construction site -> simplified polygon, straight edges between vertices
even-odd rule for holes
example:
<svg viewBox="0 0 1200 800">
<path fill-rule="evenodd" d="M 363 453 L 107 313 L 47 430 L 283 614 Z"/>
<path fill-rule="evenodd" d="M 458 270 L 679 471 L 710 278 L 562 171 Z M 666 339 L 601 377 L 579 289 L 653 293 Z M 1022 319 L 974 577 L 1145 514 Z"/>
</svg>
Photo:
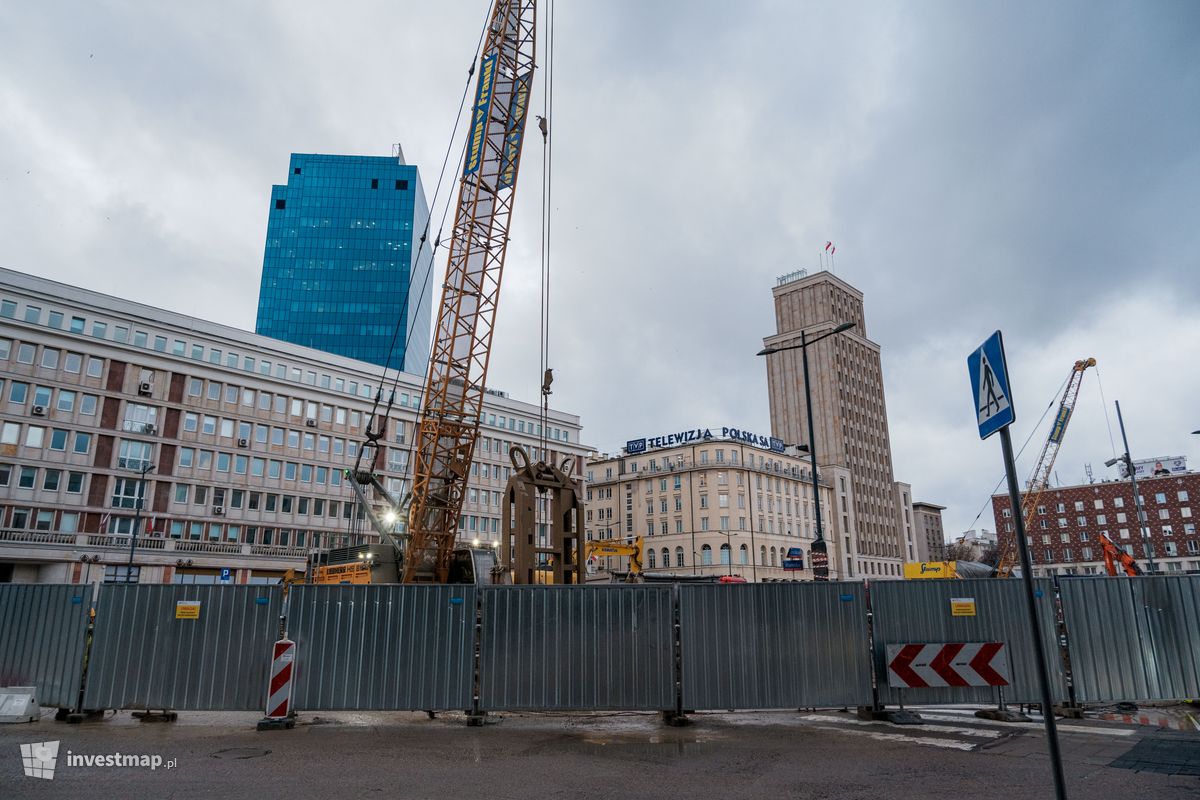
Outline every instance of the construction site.
<svg viewBox="0 0 1200 800">
<path fill-rule="evenodd" d="M 1047 795 L 1070 785 L 1101 792 L 1107 779 L 1123 796 L 1192 797 L 1200 769 L 1200 577 L 1184 560 L 1197 554 L 1189 497 L 1200 491 L 1197 473 L 1138 467 L 1116 404 L 1123 446 L 1111 445 L 1123 479 L 1067 486 L 1056 479 L 1056 461 L 1097 358 L 1077 359 L 1025 446 L 1050 424 L 1032 471 L 1017 476 L 1009 434 L 1015 402 L 999 331 L 968 359 L 980 439 L 1001 433 L 1009 485 L 987 496 L 999 543 L 989 559 L 923 560 L 900 521 L 913 510 L 911 487 L 895 480 L 883 422 L 850 411 L 843 437 L 817 436 L 807 346 L 858 327 L 844 352 L 879 361 L 848 291 L 847 322 L 766 337 L 760 357 L 795 350 L 771 377 L 771 402 L 793 417 L 769 437 L 723 428 L 731 459 L 681 450 L 688 436 L 635 440 L 615 454 L 585 457 L 577 420 L 554 410 L 550 277 L 553 12 L 537 0 L 494 0 L 481 34 L 446 155 L 457 181 L 436 193 L 411 263 L 432 257 L 434 297 L 428 367 L 411 404 L 399 368 L 349 391 L 364 406 L 360 437 L 336 438 L 343 407 L 293 399 L 297 442 L 315 436 L 322 485 L 348 489 L 342 509 L 315 499 L 307 541 L 299 524 L 241 540 L 242 488 L 145 490 L 151 453 L 118 444 L 120 466 L 141 476 L 89 492 L 89 501 L 135 512 L 128 531 L 91 509 L 66 524 L 60 510 L 3 533 L 14 546 L 71 550 L 59 579 L 23 581 L 19 564 L 0 585 L 0 720 L 5 740 L 43 739 L 22 757 L 26 776 L 73 765 L 57 740 L 76 736 L 75 752 L 154 747 L 182 760 L 180 794 L 210 789 L 200 758 L 263 759 L 274 750 L 289 754 L 287 768 L 251 775 L 235 762 L 213 762 L 212 773 L 230 792 L 285 791 L 349 793 L 377 761 L 404 750 L 411 764 L 434 763 L 438 752 L 474 749 L 474 765 L 494 759 L 494 771 L 411 768 L 404 796 L 429 796 L 452 783 L 509 797 L 532 794 L 531 776 L 575 770 L 588 777 L 578 794 L 551 775 L 552 795 L 613 796 L 612 765 L 662 771 L 674 794 L 711 796 L 741 761 L 760 774 L 755 793 L 795 794 L 795 780 L 815 786 L 812 796 L 932 796 L 919 785 L 943 774 L 906 750 L 940 753 L 968 796 L 988 796 L 1000 786 Z M 519 404 L 488 384 L 524 149 L 542 145 L 540 312 L 536 370 L 543 376 L 536 404 Z M 100 415 L 115 432 L 122 402 L 125 432 L 152 438 L 239 422 L 186 409 L 191 400 L 270 410 L 272 398 L 208 389 L 178 371 L 132 360 L 91 376 L 107 393 Z M 276 434 L 246 417 L 217 461 L 247 486 L 279 466 L 254 454 Z M 395 321 L 384 364 L 407 363 L 421 317 L 405 313 Z M 97 792 L 163 791 L 163 774 L 93 778 Z M 846 774 L 858 762 L 908 773 L 890 792 Z M 155 456 L 162 480 L 193 463 L 191 451 L 170 443 Z M 212 510 L 204 522 L 168 534 L 173 513 L 190 505 Z M 886 466 L 860 485 L 854 459 L 873 447 Z M 305 777 L 306 765 L 337 751 L 345 763 Z M 591 464 L 617 469 L 602 481 L 583 477 Z M 802 373 L 806 399 L 778 377 Z M 713 525 L 681 521 L 711 506 Z M 846 455 L 826 469 L 819 446 Z M 114 438 L 99 436 L 103 458 L 113 459 Z M 152 737 L 140 723 L 174 722 Z M 521 185 L 523 212 L 538 192 Z M 131 409 L 159 402 L 162 417 Z M 91 439 L 70 440 L 82 460 Z M 220 749 L 200 729 L 220 730 Z M 785 310 L 787 280 L 775 292 Z"/>
</svg>

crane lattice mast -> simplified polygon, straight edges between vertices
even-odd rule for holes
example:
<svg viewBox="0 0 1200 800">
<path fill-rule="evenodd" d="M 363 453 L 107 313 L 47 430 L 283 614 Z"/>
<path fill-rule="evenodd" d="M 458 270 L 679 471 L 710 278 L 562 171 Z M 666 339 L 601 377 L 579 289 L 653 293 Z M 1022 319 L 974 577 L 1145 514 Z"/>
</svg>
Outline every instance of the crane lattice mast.
<svg viewBox="0 0 1200 800">
<path fill-rule="evenodd" d="M 416 453 L 403 582 L 446 581 L 479 430 L 494 325 L 535 64 L 536 0 L 495 0 L 482 52 L 445 279 L 417 433 Z"/>
<path fill-rule="evenodd" d="M 1059 405 L 1058 412 L 1040 456 L 1027 489 L 1023 496 L 1021 512 L 1028 536 L 1033 530 L 1038 504 L 1049 483 L 1049 479 L 1078 395 L 1085 370 L 1096 365 L 1094 357 L 1075 362 Z M 996 577 L 1010 577 L 1017 557 L 1015 533 L 1006 546 L 997 566 Z"/>
</svg>

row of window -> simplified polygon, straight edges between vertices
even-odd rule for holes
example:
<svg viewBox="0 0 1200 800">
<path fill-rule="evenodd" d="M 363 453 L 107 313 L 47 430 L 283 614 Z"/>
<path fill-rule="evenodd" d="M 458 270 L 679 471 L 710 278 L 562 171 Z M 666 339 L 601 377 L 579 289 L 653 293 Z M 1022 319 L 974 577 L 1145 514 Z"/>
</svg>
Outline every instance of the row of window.
<svg viewBox="0 0 1200 800">
<path fill-rule="evenodd" d="M 47 448 L 51 450 L 67 451 L 70 439 L 70 451 L 77 454 L 86 454 L 90 451 L 93 434 L 85 431 L 72 431 L 30 424 L 24 425 L 14 422 L 5 422 L 0 425 L 0 445 L 22 445 L 32 448 Z M 25 431 L 22 438 L 21 431 L 23 426 Z"/>
<path fill-rule="evenodd" d="M 42 368 L 62 371 L 72 374 L 84 374 L 92 378 L 100 378 L 103 372 L 103 360 L 98 358 L 71 351 L 61 351 L 57 348 L 42 347 L 40 360 L 37 356 L 37 346 L 31 343 L 16 342 L 15 351 L 15 362 L 19 364 L 32 365 L 36 364 Z M 13 340 L 0 338 L 0 361 L 6 361 L 13 357 Z"/>
<path fill-rule="evenodd" d="M 91 337 L 122 343 L 131 343 L 136 347 L 210 363 L 261 375 L 327 389 L 362 398 L 373 398 L 376 389 L 373 385 L 281 363 L 180 339 L 174 339 L 114 323 L 110 336 L 109 323 L 99 320 L 92 320 Z M 540 436 L 542 426 L 532 421 L 488 413 L 485 421 L 487 425 Z M 68 320 L 62 312 L 49 310 L 45 324 L 53 329 L 64 329 L 75 334 L 86 335 L 87 318 L 72 315 Z M 92 377 L 101 377 L 103 360 L 67 351 L 62 357 L 63 368 L 69 371 L 86 358 L 86 373 Z M 17 363 L 33 364 L 36 356 L 36 346 L 30 343 L 16 343 Z M 40 306 L 26 303 L 23 314 L 24 321 L 34 324 L 42 324 L 43 310 Z M 14 319 L 18 318 L 18 302 L 0 298 L 0 317 Z M 570 431 L 550 426 L 547 437 L 557 441 L 570 441 Z M 49 359 L 57 367 L 60 358 L 58 349 L 43 347 L 43 359 Z M 7 360 L 13 345 L 12 340 L 2 339 L 0 343 L 0 360 Z M 419 396 L 403 394 L 397 399 L 415 409 L 419 406 Z"/>
<path fill-rule="evenodd" d="M 1168 492 L 1155 492 L 1153 501 L 1158 504 L 1163 504 L 1167 503 Z M 1187 490 L 1177 490 L 1176 495 L 1177 502 L 1188 502 L 1190 498 Z M 1118 508 L 1125 508 L 1124 497 L 1113 497 L 1113 507 Z M 1093 500 L 1094 510 L 1102 510 L 1106 507 L 1102 498 L 1097 498 Z M 1076 512 L 1083 512 L 1086 504 L 1082 501 L 1074 501 L 1073 505 Z M 1056 512 L 1062 514 L 1066 512 L 1066 504 L 1061 502 L 1056 505 Z M 1047 515 L 1047 507 L 1040 504 L 1037 508 L 1037 515 Z M 1013 511 L 1008 506 L 1002 509 L 1003 517 L 1011 517 Z M 1141 501 L 1145 504 L 1144 496 Z"/>
<path fill-rule="evenodd" d="M 24 489 L 40 489 L 44 491 L 58 491 L 63 489 L 70 494 L 83 494 L 86 476 L 83 472 L 50 468 L 40 468 L 27 465 L 14 465 L 0 462 L 0 487 L 12 487 Z M 39 471 L 42 479 L 38 481 Z"/>
</svg>

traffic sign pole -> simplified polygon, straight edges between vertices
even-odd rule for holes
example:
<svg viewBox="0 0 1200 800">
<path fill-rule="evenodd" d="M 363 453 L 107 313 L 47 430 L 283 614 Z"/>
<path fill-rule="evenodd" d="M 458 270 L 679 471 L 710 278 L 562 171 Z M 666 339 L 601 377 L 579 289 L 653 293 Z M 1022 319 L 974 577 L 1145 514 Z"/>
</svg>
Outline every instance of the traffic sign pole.
<svg viewBox="0 0 1200 800">
<path fill-rule="evenodd" d="M 1067 800 L 1056 723 L 1051 696 L 1046 654 L 1040 626 L 1020 493 L 1009 428 L 1015 420 L 1015 408 L 1001 332 L 997 329 L 967 360 L 969 377 L 971 381 L 980 439 L 986 439 L 998 432 L 1001 439 L 1007 481 L 1022 571 L 1022 577 L 1030 628 L 1037 665 L 1042 709 L 1056 791 L 1057 800 Z"/>
<path fill-rule="evenodd" d="M 1011 440 L 1008 425 L 999 430 L 1001 440 L 1008 486 L 1022 571 L 1022 579 L 1029 618 L 1030 628 L 1037 664 L 1043 717 L 1048 743 L 1057 800 L 1066 800 L 1066 791 L 1056 723 L 1050 690 L 1047 661 L 1043 639 L 1041 635 L 1024 520 L 1021 510 L 1021 501 Z"/>
</svg>

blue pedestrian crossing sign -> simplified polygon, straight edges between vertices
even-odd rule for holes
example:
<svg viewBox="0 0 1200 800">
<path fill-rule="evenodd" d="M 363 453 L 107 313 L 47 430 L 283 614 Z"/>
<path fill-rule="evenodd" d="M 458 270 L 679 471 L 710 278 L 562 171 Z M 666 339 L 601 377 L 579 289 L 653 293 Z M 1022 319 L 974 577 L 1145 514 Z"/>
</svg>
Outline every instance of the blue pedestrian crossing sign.
<svg viewBox="0 0 1200 800">
<path fill-rule="evenodd" d="M 968 366 L 973 393 L 980 438 L 985 439 L 1015 421 L 1015 410 L 1012 400 L 1001 332 L 997 331 L 968 357 Z"/>
</svg>

